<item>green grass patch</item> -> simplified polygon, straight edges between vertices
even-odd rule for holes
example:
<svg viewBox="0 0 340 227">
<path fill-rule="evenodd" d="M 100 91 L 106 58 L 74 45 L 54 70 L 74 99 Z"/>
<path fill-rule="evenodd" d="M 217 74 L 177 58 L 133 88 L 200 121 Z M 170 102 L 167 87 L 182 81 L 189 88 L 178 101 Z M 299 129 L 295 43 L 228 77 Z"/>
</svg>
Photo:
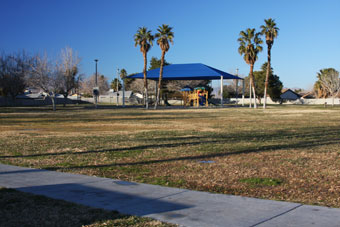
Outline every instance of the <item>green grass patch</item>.
<svg viewBox="0 0 340 227">
<path fill-rule="evenodd" d="M 283 182 L 282 180 L 270 178 L 258 178 L 255 177 L 251 178 L 247 178 L 238 180 L 243 183 L 246 183 L 252 186 L 277 186 L 282 184 Z"/>
<path fill-rule="evenodd" d="M 170 180 L 172 179 L 168 176 L 164 176 L 160 177 L 155 177 L 151 180 L 153 181 L 147 182 L 149 183 L 157 185 L 161 185 L 171 187 L 181 187 L 185 184 L 185 180 L 184 179 Z"/>
</svg>

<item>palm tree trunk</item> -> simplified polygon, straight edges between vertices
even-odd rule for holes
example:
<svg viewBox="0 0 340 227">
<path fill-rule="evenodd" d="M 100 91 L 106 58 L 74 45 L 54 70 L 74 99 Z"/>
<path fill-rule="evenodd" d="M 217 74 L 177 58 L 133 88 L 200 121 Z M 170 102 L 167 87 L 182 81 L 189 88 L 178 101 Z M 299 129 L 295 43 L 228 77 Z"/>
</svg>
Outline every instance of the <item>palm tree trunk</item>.
<svg viewBox="0 0 340 227">
<path fill-rule="evenodd" d="M 254 79 L 253 76 L 253 70 L 254 66 L 252 63 L 250 66 L 250 77 L 252 85 L 253 94 L 254 100 L 254 108 L 257 108 L 256 98 L 255 85 Z"/>
<path fill-rule="evenodd" d="M 165 55 L 165 51 L 162 51 L 161 62 L 160 68 L 160 72 L 158 84 L 158 88 L 156 98 L 155 109 L 157 109 L 157 106 L 159 102 L 160 98 L 160 93 L 162 80 L 163 74 L 164 59 Z"/>
<path fill-rule="evenodd" d="M 147 53 L 145 52 L 143 53 L 144 61 L 144 67 L 143 71 L 144 77 L 144 98 L 145 108 L 148 109 L 148 92 L 147 75 L 146 69 L 147 67 Z"/>
<path fill-rule="evenodd" d="M 265 84 L 264 93 L 264 102 L 263 106 L 264 110 L 266 108 L 267 98 L 267 92 L 269 79 L 269 75 L 271 66 L 271 44 L 268 44 L 268 51 L 267 55 L 268 59 L 267 62 L 267 68 Z"/>
</svg>

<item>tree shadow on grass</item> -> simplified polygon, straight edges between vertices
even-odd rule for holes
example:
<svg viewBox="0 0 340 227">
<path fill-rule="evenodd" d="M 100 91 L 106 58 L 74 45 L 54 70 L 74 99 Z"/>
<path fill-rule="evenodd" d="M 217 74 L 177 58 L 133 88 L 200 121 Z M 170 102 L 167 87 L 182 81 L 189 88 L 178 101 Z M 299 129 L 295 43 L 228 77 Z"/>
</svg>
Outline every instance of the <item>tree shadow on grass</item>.
<svg viewBox="0 0 340 227">
<path fill-rule="evenodd" d="M 178 161 L 195 161 L 209 159 L 211 158 L 224 157 L 235 155 L 256 153 L 273 152 L 277 150 L 281 150 L 307 148 L 311 148 L 315 147 L 328 145 L 339 144 L 340 139 L 335 139 L 331 141 L 318 140 L 313 143 L 308 141 L 286 144 L 273 145 L 263 146 L 251 149 L 248 148 L 235 151 L 211 153 L 207 154 L 190 156 L 186 156 L 171 158 L 151 160 L 135 162 L 117 163 L 97 165 L 85 165 L 62 167 L 48 167 L 45 169 L 52 170 L 75 169 L 98 168 L 108 167 L 123 166 L 146 165 L 161 163 L 171 162 Z"/>
<path fill-rule="evenodd" d="M 10 189 L 0 189 L 0 214 L 1 226 L 73 226 L 78 227 L 91 224 L 105 222 L 111 222 L 121 226 L 127 226 L 130 224 L 146 224 L 152 220 L 150 219 L 133 217 L 128 215 L 123 215 L 117 212 L 128 213 L 134 215 L 145 215 L 166 212 L 170 212 L 183 209 L 190 208 L 190 206 L 169 201 L 163 201 L 160 197 L 149 198 L 141 196 L 137 194 L 128 194 L 119 190 L 119 186 L 106 189 L 104 189 L 76 184 L 56 184 L 54 185 L 47 185 L 17 188 L 18 191 Z"/>
<path fill-rule="evenodd" d="M 264 141 L 276 141 L 277 145 L 263 146 L 258 146 L 254 148 L 249 148 L 239 151 L 232 151 L 224 153 L 219 152 L 210 154 L 220 155 L 230 155 L 236 152 L 249 153 L 261 151 L 284 149 L 289 149 L 320 146 L 330 144 L 336 144 L 339 140 L 340 132 L 337 127 L 326 127 L 324 128 L 306 128 L 302 129 L 298 132 L 290 131 L 278 131 L 274 133 L 263 133 L 259 134 L 247 133 L 240 134 L 238 133 L 234 134 L 214 133 L 207 135 L 194 135 L 182 137 L 183 136 L 175 137 L 166 137 L 165 135 L 161 138 L 141 138 L 140 140 L 148 142 L 153 141 L 153 143 L 151 144 L 140 145 L 128 147 L 121 147 L 112 149 L 92 150 L 77 152 L 66 152 L 44 153 L 21 155 L 6 155 L 0 156 L 0 159 L 13 158 L 31 158 L 45 156 L 79 155 L 93 154 L 98 153 L 109 153 L 133 151 L 137 150 L 160 149 L 169 149 L 174 148 L 212 144 L 211 145 L 234 143 L 239 143 L 253 141 L 255 145 Z M 296 143 L 292 143 L 282 144 L 282 139 L 287 140 L 291 140 L 293 139 L 300 141 Z M 165 141 L 169 143 L 158 143 L 160 142 Z M 204 158 L 200 156 L 197 158 Z"/>
<path fill-rule="evenodd" d="M 47 115 L 39 116 L 26 116 L 22 119 L 18 119 L 18 116 L 12 115 L 4 116 L 0 119 L 2 123 L 7 125 L 23 123 L 28 124 L 28 123 L 45 124 L 52 123 L 50 122 L 57 123 L 89 123 L 105 121 L 110 122 L 127 122 L 127 123 L 139 121 L 151 121 L 158 122 L 162 121 L 181 120 L 187 120 L 197 118 L 197 119 L 206 118 L 203 116 L 185 116 L 181 115 L 175 116 L 150 116 L 150 114 L 139 114 L 138 116 L 134 115 L 130 117 L 124 114 L 122 116 L 116 117 L 112 114 L 109 119 L 102 119 L 94 118 L 90 116 L 84 117 L 76 117 L 72 115 L 63 117 L 59 116 L 50 115 L 46 116 Z"/>
</svg>

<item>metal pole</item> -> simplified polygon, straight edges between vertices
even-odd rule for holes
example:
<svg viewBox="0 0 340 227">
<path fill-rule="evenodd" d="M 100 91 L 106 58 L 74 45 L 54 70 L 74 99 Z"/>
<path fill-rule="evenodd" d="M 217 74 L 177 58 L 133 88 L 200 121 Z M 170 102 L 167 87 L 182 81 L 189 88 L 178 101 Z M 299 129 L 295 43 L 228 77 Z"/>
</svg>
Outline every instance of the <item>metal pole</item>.
<svg viewBox="0 0 340 227">
<path fill-rule="evenodd" d="M 97 69 L 97 65 L 98 59 L 95 59 L 95 72 L 96 70 L 95 79 L 95 86 L 97 89 L 98 85 L 98 78 L 97 80 L 98 76 Z M 96 93 L 95 95 L 95 108 L 97 108 L 98 101 L 98 97 Z"/>
<path fill-rule="evenodd" d="M 98 80 L 97 69 L 97 65 L 98 59 L 95 59 L 96 64 L 95 65 L 96 74 L 95 79 L 95 85 L 97 88 L 98 84 Z"/>
<path fill-rule="evenodd" d="M 155 93 L 156 99 L 155 100 L 157 101 L 158 85 L 158 80 L 155 80 Z M 157 104 L 158 106 L 158 103 Z"/>
<path fill-rule="evenodd" d="M 122 86 L 123 92 L 122 90 L 123 94 L 123 98 L 122 103 L 123 107 L 125 107 L 125 78 L 122 78 Z"/>
<path fill-rule="evenodd" d="M 236 105 L 238 105 L 238 84 L 239 80 L 237 78 L 236 83 Z M 238 77 L 238 67 L 236 70 L 236 74 Z"/>
<path fill-rule="evenodd" d="M 238 84 L 239 80 L 237 78 L 236 83 L 236 105 L 238 105 Z"/>
<path fill-rule="evenodd" d="M 223 76 L 221 76 L 221 109 L 223 106 Z"/>
<path fill-rule="evenodd" d="M 242 83 L 243 81 L 242 86 L 243 86 L 242 91 L 242 106 L 244 106 L 244 101 L 245 87 L 245 81 L 243 78 Z"/>
<path fill-rule="evenodd" d="M 116 87 L 117 95 L 116 94 L 117 100 L 117 106 L 119 106 L 119 68 L 117 68 L 117 83 Z"/>
</svg>

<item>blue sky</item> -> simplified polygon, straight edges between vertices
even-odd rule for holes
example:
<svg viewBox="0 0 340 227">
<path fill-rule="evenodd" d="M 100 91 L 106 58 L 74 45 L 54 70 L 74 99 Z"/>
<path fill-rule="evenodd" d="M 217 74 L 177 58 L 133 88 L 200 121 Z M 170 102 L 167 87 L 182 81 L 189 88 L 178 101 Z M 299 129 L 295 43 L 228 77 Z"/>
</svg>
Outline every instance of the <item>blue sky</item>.
<svg viewBox="0 0 340 227">
<path fill-rule="evenodd" d="M 0 0 L 0 18 L 2 25 L 0 40 L 0 50 L 8 53 L 24 49 L 31 53 L 46 52 L 53 58 L 57 56 L 61 49 L 68 46 L 76 50 L 81 58 L 81 71 L 87 75 L 91 74 L 95 71 L 94 59 L 99 58 L 98 70 L 107 77 L 111 79 L 116 75 L 117 68 L 125 68 L 128 73 L 141 72 L 143 68 L 143 57 L 138 48 L 134 47 L 133 36 L 139 27 L 144 26 L 155 32 L 157 27 L 163 23 L 172 26 L 175 35 L 174 44 L 166 55 L 166 61 L 173 63 L 203 63 L 228 72 L 234 73 L 238 67 L 240 74 L 245 75 L 249 74 L 249 67 L 237 52 L 239 32 L 249 27 L 258 29 L 264 23 L 263 19 L 271 17 L 275 19 L 280 31 L 272 49 L 272 67 L 286 87 L 310 88 L 316 80 L 316 72 L 323 68 L 330 67 L 340 70 L 340 31 L 339 27 L 340 17 L 340 1 L 336 0 L 284 0 L 234 1 L 178 0 L 164 1 L 112 0 Z M 255 65 L 255 70 L 259 69 L 266 60 L 266 44 Z M 160 48 L 155 44 L 148 54 L 149 59 L 153 56 L 160 58 L 161 53 Z"/>
</svg>

